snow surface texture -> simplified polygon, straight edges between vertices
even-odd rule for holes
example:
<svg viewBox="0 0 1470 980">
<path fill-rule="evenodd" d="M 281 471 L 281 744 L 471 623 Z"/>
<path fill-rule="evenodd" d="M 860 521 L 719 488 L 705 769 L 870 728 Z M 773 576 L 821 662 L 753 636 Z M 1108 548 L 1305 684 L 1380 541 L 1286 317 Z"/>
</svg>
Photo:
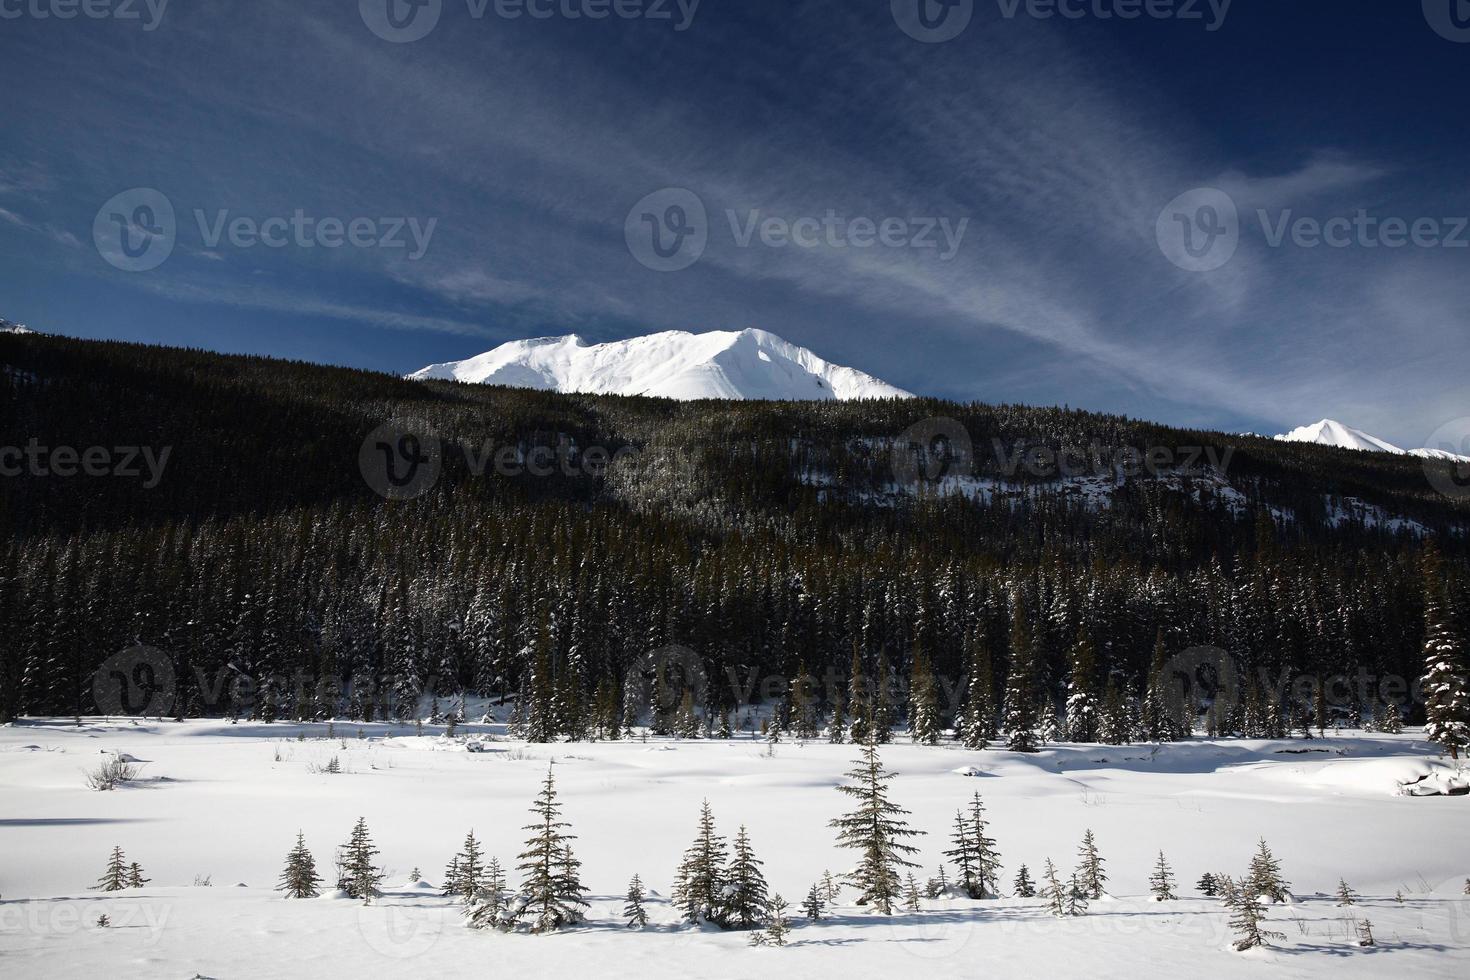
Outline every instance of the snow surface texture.
<svg viewBox="0 0 1470 980">
<path fill-rule="evenodd" d="M 1417 457 L 1453 461 L 1470 461 L 1470 457 L 1455 454 L 1447 451 L 1427 448 L 1406 450 L 1359 430 L 1330 419 L 1324 419 L 1314 424 L 1300 427 L 1274 437 L 1277 441 L 1300 442 L 1364 451 L 1374 451 L 1400 455 L 1412 455 Z"/>
<path fill-rule="evenodd" d="M 759 329 L 697 333 L 669 331 L 617 342 L 589 345 L 576 335 L 514 341 L 467 360 L 432 365 L 407 376 L 416 380 L 439 379 L 559 391 L 664 397 L 680 400 L 712 398 L 742 400 L 849 400 L 879 398 L 911 398 L 912 394 L 851 368 L 830 364 L 808 350 Z"/>
<path fill-rule="evenodd" d="M 501 725 L 467 725 L 451 740 L 438 729 L 338 723 L 330 741 L 325 724 L 107 723 L 22 723 L 0 729 L 0 973 L 8 977 L 427 977 L 493 971 L 502 976 L 619 977 L 1064 977 L 1453 976 L 1470 976 L 1470 899 L 1460 894 L 1470 870 L 1469 796 L 1406 796 L 1428 776 L 1449 787 L 1456 777 L 1415 732 L 1278 742 L 1234 740 L 1127 746 L 1064 745 L 1033 755 L 894 743 L 881 749 L 895 802 L 913 811 L 922 881 L 936 872 L 956 810 L 981 792 L 1009 884 L 1023 861 L 1036 879 L 1049 856 L 1069 875 L 1084 829 L 1094 830 L 1110 876 L 1108 896 L 1079 918 L 1053 919 L 1041 900 L 924 900 L 922 911 L 885 918 L 855 907 L 848 889 L 829 920 L 808 925 L 794 908 L 826 868 L 840 874 L 854 857 L 836 848 L 827 821 L 852 805 L 834 790 L 856 752 L 852 745 L 668 740 L 530 746 L 500 738 Z M 415 866 L 435 885 L 471 827 L 491 855 L 510 865 L 521 848 L 529 805 L 552 760 L 592 906 L 586 925 L 544 937 L 469 931 L 451 900 L 408 880 Z M 794 929 L 786 949 L 749 949 L 745 933 L 684 928 L 667 902 L 674 869 L 694 834 L 700 801 L 707 798 L 727 838 L 744 821 L 771 885 L 791 902 Z M 1261 835 L 1281 860 L 1297 901 L 1268 909 L 1268 927 L 1286 935 L 1269 950 L 1231 951 L 1226 912 L 1193 887 L 1204 871 L 1242 874 Z M 365 816 L 387 874 L 384 897 L 367 907 L 341 897 L 291 901 L 272 890 L 299 828 L 326 878 L 332 876 L 332 853 Z M 140 760 L 142 779 L 107 793 L 85 790 L 82 777 L 108 751 Z M 113 894 L 90 891 L 115 844 L 153 883 Z M 629 931 L 620 913 L 627 882 L 636 872 L 652 891 L 649 928 Z M 1178 876 L 1179 901 L 1152 902 L 1145 881 L 1161 848 Z M 1359 949 L 1352 917 L 1370 918 L 1379 946 Z M 1363 897 L 1353 908 L 1338 908 L 1332 896 L 1341 877 Z M 343 773 L 316 772 L 336 755 Z"/>
</svg>

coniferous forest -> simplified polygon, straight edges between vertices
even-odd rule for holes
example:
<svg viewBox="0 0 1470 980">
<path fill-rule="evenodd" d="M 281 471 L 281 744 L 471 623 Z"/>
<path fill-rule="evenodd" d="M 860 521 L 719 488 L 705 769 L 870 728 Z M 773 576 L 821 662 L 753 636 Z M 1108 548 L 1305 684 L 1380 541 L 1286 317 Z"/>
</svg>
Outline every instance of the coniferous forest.
<svg viewBox="0 0 1470 980">
<path fill-rule="evenodd" d="M 92 713 L 92 674 L 117 651 L 142 643 L 170 657 L 178 686 L 170 714 L 275 718 L 416 717 L 429 704 L 446 716 L 465 692 L 518 700 L 521 730 L 535 739 L 616 737 L 625 719 L 628 679 L 651 651 L 675 643 L 692 651 L 709 682 L 654 724 L 716 726 L 754 702 L 775 702 L 777 723 L 799 727 L 833 715 L 995 733 L 1020 701 L 1044 737 L 1065 704 L 1085 705 L 1119 741 L 1146 722 L 1161 663 L 1197 645 L 1223 648 L 1240 679 L 1239 709 L 1206 721 L 1218 731 L 1268 734 L 1326 720 L 1423 719 L 1412 684 L 1422 671 L 1427 593 L 1435 591 L 1440 628 L 1462 638 L 1470 626 L 1469 501 L 1436 492 L 1421 460 L 1182 429 L 1070 409 L 915 401 L 827 403 L 686 402 L 415 382 L 367 372 L 196 351 L 26 335 L 0 335 L 0 442 L 19 447 L 147 447 L 168 453 L 161 477 L 7 474 L 0 483 L 0 716 Z M 438 480 L 416 499 L 386 500 L 365 481 L 358 459 L 367 436 L 390 419 L 438 437 L 444 447 Z M 1019 453 L 1086 447 L 1174 450 L 1175 467 L 1155 474 L 1077 478 L 1005 468 Z M 962 425 L 974 452 L 946 457 L 971 494 L 940 493 L 945 484 L 894 482 L 907 433 L 937 418 Z M 503 447 L 521 462 L 541 451 L 557 462 L 542 475 L 475 465 Z M 1225 465 L 1207 470 L 1184 447 L 1207 447 Z"/>
</svg>

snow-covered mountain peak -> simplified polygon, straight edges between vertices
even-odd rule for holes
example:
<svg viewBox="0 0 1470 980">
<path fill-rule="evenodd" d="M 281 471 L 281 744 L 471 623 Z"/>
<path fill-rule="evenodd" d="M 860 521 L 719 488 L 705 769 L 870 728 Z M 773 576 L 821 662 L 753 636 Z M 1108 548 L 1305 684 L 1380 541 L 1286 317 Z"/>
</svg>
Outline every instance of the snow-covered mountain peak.
<svg viewBox="0 0 1470 980">
<path fill-rule="evenodd" d="M 855 369 L 829 363 L 810 351 L 763 330 L 749 328 L 738 331 L 668 331 L 614 342 L 590 345 L 577 334 L 513 341 L 466 360 L 431 365 L 407 376 L 413 380 L 442 379 L 570 392 L 655 396 L 686 400 L 706 398 L 796 400 L 849 400 L 871 398 L 906 398 L 914 395 Z"/>
<path fill-rule="evenodd" d="M 1402 455 L 1404 450 L 1386 441 L 1332 419 L 1324 419 L 1316 423 L 1294 429 L 1287 433 L 1274 436 L 1278 441 L 1303 442 L 1366 451 L 1376 451 Z"/>
<path fill-rule="evenodd" d="M 1470 462 L 1470 457 L 1459 455 L 1445 450 L 1425 448 L 1406 450 L 1384 440 L 1331 419 L 1324 419 L 1311 425 L 1300 427 L 1274 437 L 1278 441 L 1301 442 L 1364 451 L 1373 451 L 1455 462 Z"/>
</svg>

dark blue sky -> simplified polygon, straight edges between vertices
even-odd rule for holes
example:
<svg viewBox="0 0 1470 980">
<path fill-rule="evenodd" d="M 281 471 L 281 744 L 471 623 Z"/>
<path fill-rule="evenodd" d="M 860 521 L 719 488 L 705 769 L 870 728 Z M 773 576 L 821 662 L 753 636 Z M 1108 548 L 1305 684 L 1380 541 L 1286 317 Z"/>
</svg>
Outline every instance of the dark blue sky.
<svg viewBox="0 0 1470 980">
<path fill-rule="evenodd" d="M 1470 235 L 1463 100 L 1470 74 L 1469 34 L 1448 18 L 1452 0 L 1250 0 L 1189 3 L 1203 19 L 1110 17 L 1131 0 L 1070 0 L 1080 18 L 1035 18 L 1009 0 L 974 0 L 973 19 L 954 40 L 923 44 L 904 31 L 920 0 L 700 0 L 688 21 L 675 0 L 660 5 L 672 18 L 583 19 L 473 16 L 469 0 L 444 0 L 432 32 L 407 44 L 378 37 L 388 0 L 185 2 L 131 4 L 141 20 L 41 17 L 53 0 L 0 0 L 0 47 L 0 315 L 55 332 L 262 353 L 400 372 L 478 352 L 510 338 L 576 332 L 597 341 L 659 330 L 761 327 L 914 391 L 950 397 L 1078 406 L 1214 427 L 1276 432 L 1329 415 L 1404 445 L 1420 446 L 1442 422 L 1470 414 L 1470 247 Z M 706 250 L 687 268 L 661 273 L 638 262 L 624 226 L 638 201 L 670 186 L 692 191 L 706 208 Z M 1166 239 L 1180 216 L 1204 222 L 1198 188 L 1214 188 L 1238 209 L 1238 245 L 1222 264 L 1186 260 Z M 362 244 L 327 248 L 314 233 L 275 248 L 210 232 L 222 217 L 255 226 L 300 212 L 310 219 L 360 220 Z M 144 272 L 97 239 L 149 221 L 133 188 L 156 190 L 177 215 L 166 261 Z M 793 224 L 830 215 L 849 236 L 808 246 L 738 236 L 754 215 Z M 1290 230 L 1361 212 L 1368 218 L 1330 246 Z M 908 239 L 932 219 L 965 230 L 954 248 L 918 248 Z M 373 247 L 398 220 L 414 219 L 427 247 Z M 854 247 L 861 221 L 903 229 L 890 246 Z M 1419 241 L 1389 248 L 1384 220 L 1419 221 Z"/>
</svg>

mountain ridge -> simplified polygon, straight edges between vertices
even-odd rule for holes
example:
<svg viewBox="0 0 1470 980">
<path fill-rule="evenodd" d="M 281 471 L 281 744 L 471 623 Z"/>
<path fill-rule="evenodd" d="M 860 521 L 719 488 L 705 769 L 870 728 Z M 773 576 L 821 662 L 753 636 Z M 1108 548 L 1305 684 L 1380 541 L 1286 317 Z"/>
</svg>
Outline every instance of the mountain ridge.
<svg viewBox="0 0 1470 980">
<path fill-rule="evenodd" d="M 429 365 L 406 376 L 411 380 L 451 380 L 573 393 L 642 395 L 688 401 L 708 398 L 742 400 L 853 400 L 877 398 L 914 398 L 914 394 L 854 368 L 834 364 L 767 331 L 749 328 L 738 331 L 665 331 L 612 342 L 589 344 L 576 333 L 511 341 L 471 358 Z"/>
</svg>

